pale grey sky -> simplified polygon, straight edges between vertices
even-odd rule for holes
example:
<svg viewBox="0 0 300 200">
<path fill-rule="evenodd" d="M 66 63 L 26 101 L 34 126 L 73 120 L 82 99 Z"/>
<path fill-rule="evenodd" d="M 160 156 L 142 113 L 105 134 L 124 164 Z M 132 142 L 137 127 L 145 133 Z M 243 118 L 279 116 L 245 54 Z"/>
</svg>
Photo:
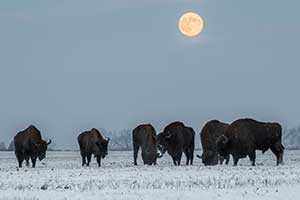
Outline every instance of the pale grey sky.
<svg viewBox="0 0 300 200">
<path fill-rule="evenodd" d="M 299 93 L 300 77 L 300 38 L 300 1 L 267 0 L 263 1 L 214 0 L 184 1 L 174 0 L 158 1 L 134 0 L 118 1 L 114 0 L 102 1 L 57 0 L 55 1 L 0 1 L 0 141 L 9 142 L 18 131 L 25 128 L 30 124 L 34 124 L 42 131 L 43 135 L 51 138 L 62 148 L 77 148 L 76 137 L 82 131 L 92 127 L 110 129 L 133 128 L 140 123 L 150 122 L 159 130 L 171 121 L 180 120 L 193 127 L 198 133 L 204 122 L 211 119 L 216 119 L 229 122 L 241 117 L 251 117 L 265 121 L 276 121 L 289 126 L 300 125 Z M 177 23 L 182 13 L 194 11 L 201 15 L 205 22 L 205 29 L 197 38 L 186 38 L 178 32 Z"/>
</svg>

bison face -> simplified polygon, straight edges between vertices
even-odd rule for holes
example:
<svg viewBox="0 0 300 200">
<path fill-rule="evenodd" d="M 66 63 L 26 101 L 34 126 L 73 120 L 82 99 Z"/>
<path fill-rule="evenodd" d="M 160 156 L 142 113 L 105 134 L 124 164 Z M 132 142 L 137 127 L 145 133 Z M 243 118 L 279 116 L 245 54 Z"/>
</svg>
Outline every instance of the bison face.
<svg viewBox="0 0 300 200">
<path fill-rule="evenodd" d="M 145 152 L 142 152 L 142 157 L 145 165 L 150 165 L 155 164 L 157 159 L 159 156 L 158 151 L 157 153 L 156 149 L 153 149 L 149 151 L 146 150 Z"/>
<path fill-rule="evenodd" d="M 37 155 L 39 160 L 41 161 L 42 160 L 46 157 L 46 153 L 48 145 L 51 143 L 51 139 L 48 143 L 46 141 L 42 140 L 41 141 L 35 144 L 35 150 L 34 148 L 36 155 Z"/>
<path fill-rule="evenodd" d="M 217 152 L 211 151 L 213 150 L 209 150 L 204 152 L 203 153 L 201 157 L 202 161 L 202 163 L 205 165 L 217 165 L 218 163 L 218 157 Z"/>
<path fill-rule="evenodd" d="M 217 151 L 218 152 L 220 156 L 226 157 L 228 154 L 228 148 L 229 138 L 227 136 L 223 135 L 219 136 L 221 137 L 218 137 L 216 141 Z"/>
<path fill-rule="evenodd" d="M 163 132 L 159 134 L 157 138 L 157 149 L 159 150 L 160 154 L 158 157 L 162 157 L 165 153 L 167 151 L 169 144 L 170 140 L 171 142 L 172 136 L 170 133 L 165 133 Z"/>
<path fill-rule="evenodd" d="M 100 154 L 102 158 L 106 158 L 105 157 L 108 153 L 107 154 L 108 150 L 107 150 L 108 148 L 109 138 L 108 138 L 104 140 L 100 142 L 101 141 L 97 141 L 96 144 L 98 146 Z"/>
</svg>

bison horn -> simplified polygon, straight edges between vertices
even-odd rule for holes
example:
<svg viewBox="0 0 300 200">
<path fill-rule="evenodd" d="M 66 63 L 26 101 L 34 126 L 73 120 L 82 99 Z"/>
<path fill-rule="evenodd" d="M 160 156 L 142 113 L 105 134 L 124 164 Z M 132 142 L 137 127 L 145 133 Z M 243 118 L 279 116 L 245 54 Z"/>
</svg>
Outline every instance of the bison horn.
<svg viewBox="0 0 300 200">
<path fill-rule="evenodd" d="M 110 140 L 110 138 L 108 137 L 106 137 L 107 142 L 111 141 Z"/>
<path fill-rule="evenodd" d="M 170 139 L 172 135 L 169 133 L 166 135 L 167 140 L 168 139 Z"/>
<path fill-rule="evenodd" d="M 47 145 L 51 144 L 52 142 L 50 139 L 47 143 Z"/>
<path fill-rule="evenodd" d="M 223 144 L 227 144 L 229 140 L 229 138 L 227 136 L 223 135 L 222 136 L 224 139 Z"/>
</svg>

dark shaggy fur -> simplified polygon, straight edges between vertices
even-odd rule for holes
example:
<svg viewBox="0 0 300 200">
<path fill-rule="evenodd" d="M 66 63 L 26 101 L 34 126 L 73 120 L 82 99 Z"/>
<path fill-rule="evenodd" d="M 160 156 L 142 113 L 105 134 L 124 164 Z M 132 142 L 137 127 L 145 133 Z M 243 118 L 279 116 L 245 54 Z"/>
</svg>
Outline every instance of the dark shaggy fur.
<svg viewBox="0 0 300 200">
<path fill-rule="evenodd" d="M 22 167 L 22 164 L 25 159 L 27 167 L 29 164 L 29 159 L 31 159 L 32 163 L 32 167 L 35 167 L 37 158 L 40 160 L 45 159 L 46 155 L 47 148 L 51 141 L 47 142 L 43 140 L 42 139 L 40 132 L 35 126 L 31 125 L 28 128 L 18 133 L 17 134 L 14 138 L 15 154 L 17 158 L 19 165 L 19 167 Z"/>
<path fill-rule="evenodd" d="M 102 135 L 97 129 L 94 128 L 89 131 L 88 131 L 81 133 L 78 137 L 78 141 L 82 158 L 82 166 L 86 165 L 89 166 L 91 159 L 92 154 L 96 157 L 99 168 L 101 165 L 101 158 L 103 158 L 107 155 L 107 151 L 109 140 L 109 138 L 105 139 Z M 86 161 L 87 158 L 87 163 Z"/>
<path fill-rule="evenodd" d="M 139 149 L 141 146 L 142 152 L 142 157 L 144 164 L 151 165 L 153 164 L 156 165 L 156 161 L 158 156 L 157 150 L 156 137 L 156 132 L 154 128 L 151 124 L 142 124 L 137 127 L 133 130 L 132 137 L 133 142 L 134 158 L 134 165 L 137 165 L 137 158 Z"/>
<path fill-rule="evenodd" d="M 218 163 L 222 164 L 224 160 L 225 159 L 226 159 L 226 164 L 228 164 L 229 160 L 229 155 L 226 155 L 225 158 L 221 156 L 217 153 L 217 148 L 216 141 L 218 137 L 224 134 L 226 130 L 229 126 L 229 124 L 224 123 L 217 120 L 213 120 L 208 122 L 207 122 L 200 132 L 200 138 L 202 146 L 202 150 L 203 152 L 201 156 L 196 156 L 200 158 L 201 158 L 204 165 L 217 165 Z"/>
<path fill-rule="evenodd" d="M 224 135 L 220 136 L 217 141 L 217 149 L 219 154 L 223 155 L 232 154 L 234 161 L 234 165 L 237 165 L 239 159 L 248 156 L 253 166 L 255 165 L 256 154 L 254 150 L 261 150 L 264 154 L 269 148 L 274 153 L 277 159 L 277 165 L 283 163 L 283 156 L 284 148 L 282 144 L 282 129 L 280 124 L 276 123 L 267 123 L 259 122 L 255 120 L 251 119 L 239 119 L 231 124 L 226 131 Z"/>
<path fill-rule="evenodd" d="M 193 164 L 194 152 L 194 140 L 195 134 L 194 130 L 190 127 L 186 127 L 182 122 L 173 122 L 164 128 L 163 132 L 158 135 L 158 148 L 162 155 L 167 151 L 170 156 L 172 157 L 174 165 L 180 165 L 181 161 L 182 153 L 184 153 L 185 154 L 187 159 L 186 162 L 187 165 L 191 164 L 192 165 Z"/>
</svg>

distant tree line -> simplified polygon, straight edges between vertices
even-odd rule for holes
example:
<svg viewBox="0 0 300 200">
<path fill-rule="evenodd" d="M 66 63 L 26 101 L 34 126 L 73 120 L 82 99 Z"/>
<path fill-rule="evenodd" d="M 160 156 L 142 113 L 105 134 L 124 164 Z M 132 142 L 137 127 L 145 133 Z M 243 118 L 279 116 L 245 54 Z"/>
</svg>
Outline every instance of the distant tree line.
<svg viewBox="0 0 300 200">
<path fill-rule="evenodd" d="M 111 150 L 132 150 L 132 130 L 130 129 L 122 129 L 118 131 L 108 131 L 104 129 L 101 129 L 101 133 L 105 136 L 110 137 L 109 148 Z M 295 128 L 291 128 L 283 127 L 283 143 L 286 149 L 300 149 L 300 126 L 299 126 Z M 14 146 L 13 141 L 10 143 L 8 147 L 6 147 L 5 143 L 0 141 L 0 151 L 14 151 Z M 53 143 L 49 146 L 49 150 L 58 150 L 57 146 L 53 140 Z M 199 134 L 197 134 L 195 139 L 197 144 L 198 143 L 199 143 Z M 195 146 L 199 146 L 199 144 L 198 144 Z"/>
<path fill-rule="evenodd" d="M 286 127 L 283 128 L 283 144 L 284 144 L 286 149 L 300 149 L 300 126 L 296 127 L 298 128 L 290 128 L 290 129 Z"/>
<path fill-rule="evenodd" d="M 101 129 L 101 133 L 106 136 L 109 137 L 110 137 L 109 148 L 111 150 L 132 150 L 132 130 L 130 129 L 122 129 L 118 131 L 106 131 L 105 129 Z"/>
</svg>

